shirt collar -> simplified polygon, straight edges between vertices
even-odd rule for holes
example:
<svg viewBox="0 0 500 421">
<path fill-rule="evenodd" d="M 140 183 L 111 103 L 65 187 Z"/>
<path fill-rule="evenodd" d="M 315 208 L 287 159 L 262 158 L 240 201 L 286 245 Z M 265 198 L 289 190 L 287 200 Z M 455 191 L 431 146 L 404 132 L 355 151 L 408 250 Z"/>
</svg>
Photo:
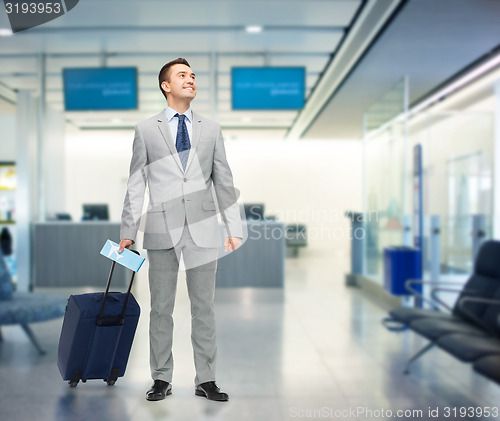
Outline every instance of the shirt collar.
<svg viewBox="0 0 500 421">
<path fill-rule="evenodd" d="M 174 110 L 168 106 L 165 109 L 165 114 L 169 123 L 174 117 L 176 113 L 177 115 L 177 111 Z M 183 113 L 186 117 L 189 122 L 192 122 L 192 111 L 191 107 Z"/>
</svg>

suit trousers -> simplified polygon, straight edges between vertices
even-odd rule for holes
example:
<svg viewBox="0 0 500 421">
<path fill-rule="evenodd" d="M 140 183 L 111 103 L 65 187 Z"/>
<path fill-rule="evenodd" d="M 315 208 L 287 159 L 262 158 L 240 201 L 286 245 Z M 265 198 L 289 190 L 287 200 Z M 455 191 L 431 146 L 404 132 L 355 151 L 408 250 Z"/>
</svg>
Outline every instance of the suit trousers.
<svg viewBox="0 0 500 421">
<path fill-rule="evenodd" d="M 172 249 L 148 250 L 149 268 L 149 280 L 151 301 L 150 322 L 150 367 L 153 380 L 161 380 L 171 383 L 173 370 L 172 342 L 173 338 L 173 317 L 180 258 L 181 254 L 186 268 L 186 279 L 191 311 L 191 338 L 193 349 L 196 374 L 195 385 L 210 381 L 215 381 L 216 357 L 217 353 L 214 305 L 215 279 L 217 264 L 217 248 L 203 248 L 195 245 L 186 223 L 180 240 Z"/>
</svg>

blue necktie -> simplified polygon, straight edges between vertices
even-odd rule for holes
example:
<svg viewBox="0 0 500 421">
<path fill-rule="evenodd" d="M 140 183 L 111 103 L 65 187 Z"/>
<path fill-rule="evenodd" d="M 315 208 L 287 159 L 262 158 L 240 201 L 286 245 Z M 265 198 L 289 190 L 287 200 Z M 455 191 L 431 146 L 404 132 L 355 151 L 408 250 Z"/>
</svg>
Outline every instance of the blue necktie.
<svg viewBox="0 0 500 421">
<path fill-rule="evenodd" d="M 182 114 L 176 113 L 174 117 L 178 117 L 178 125 L 176 139 L 176 147 L 181 162 L 184 170 L 185 170 L 187 163 L 190 147 L 190 143 L 189 136 L 187 128 L 185 121 L 186 116 Z"/>
</svg>

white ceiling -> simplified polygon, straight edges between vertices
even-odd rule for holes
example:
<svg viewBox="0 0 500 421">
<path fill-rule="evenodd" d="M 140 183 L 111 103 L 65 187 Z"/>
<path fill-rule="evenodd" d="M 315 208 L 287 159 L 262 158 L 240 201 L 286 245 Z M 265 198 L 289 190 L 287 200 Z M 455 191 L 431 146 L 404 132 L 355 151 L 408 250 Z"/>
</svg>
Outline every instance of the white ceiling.
<svg viewBox="0 0 500 421">
<path fill-rule="evenodd" d="M 139 72 L 139 110 L 127 112 L 67 112 L 67 119 L 81 128 L 130 127 L 162 109 L 165 103 L 157 84 L 158 71 L 164 63 L 180 56 L 187 58 L 197 75 L 198 95 L 192 106 L 200 113 L 215 118 L 235 137 L 248 129 L 265 131 L 266 135 L 283 137 L 297 115 L 296 111 L 277 112 L 231 111 L 230 70 L 233 66 L 306 66 L 307 96 L 341 42 L 363 2 L 359 0 L 226 0 L 185 2 L 159 0 L 123 1 L 81 0 L 76 7 L 65 15 L 39 27 L 0 38 L 0 82 L 14 90 L 27 89 L 38 95 L 40 84 L 40 58 L 43 52 L 46 62 L 46 101 L 55 108 L 63 110 L 62 69 L 66 67 L 117 66 L 136 66 Z M 247 33 L 245 28 L 250 25 L 263 25 L 263 32 L 256 34 Z M 9 28 L 7 15 L 3 12 L 0 16 L 0 28 Z M 212 70 L 216 75 L 216 91 L 212 85 Z"/>
<path fill-rule="evenodd" d="M 410 93 L 410 103 L 417 101 L 446 81 L 500 45 L 500 0 L 409 0 L 403 6 L 390 24 L 333 96 L 303 135 L 303 139 L 330 138 L 358 139 L 362 138 L 363 113 L 395 85 L 405 76 L 409 77 Z"/>
<path fill-rule="evenodd" d="M 28 89 L 38 96 L 40 85 L 40 57 L 44 54 L 46 66 L 46 100 L 53 107 L 63 110 L 63 96 L 61 70 L 66 67 L 115 66 L 136 66 L 139 71 L 139 110 L 127 112 L 66 112 L 67 119 L 75 126 L 88 129 L 132 127 L 140 120 L 158 112 L 166 105 L 157 85 L 157 73 L 164 63 L 179 56 L 187 58 L 197 75 L 198 94 L 193 106 L 198 112 L 221 122 L 226 136 L 234 138 L 284 138 L 301 118 L 300 112 L 291 111 L 257 112 L 231 111 L 230 70 L 233 66 L 306 66 L 306 99 L 338 52 L 354 23 L 360 21 L 369 5 L 388 4 L 391 0 L 198 0 L 187 2 L 164 0 L 81 0 L 76 7 L 65 15 L 39 27 L 5 37 L 0 36 L 0 83 L 15 90 Z M 404 76 L 409 74 L 411 100 L 415 101 L 500 44 L 500 0 L 401 0 L 401 8 L 374 43 L 335 91 L 322 109 L 316 112 L 302 134 L 303 139 L 326 138 L 362 138 L 362 113 Z M 245 27 L 250 25 L 261 25 L 265 29 L 259 34 L 246 33 Z M 7 16 L 1 9 L 0 28 L 9 28 Z M 0 112 L 13 109 L 0 106 Z"/>
</svg>

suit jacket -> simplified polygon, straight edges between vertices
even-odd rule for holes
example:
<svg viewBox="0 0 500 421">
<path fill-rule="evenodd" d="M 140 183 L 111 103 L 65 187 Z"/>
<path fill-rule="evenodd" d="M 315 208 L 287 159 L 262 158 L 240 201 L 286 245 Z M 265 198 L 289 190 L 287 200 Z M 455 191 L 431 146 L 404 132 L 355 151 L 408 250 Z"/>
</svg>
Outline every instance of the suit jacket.
<svg viewBox="0 0 500 421">
<path fill-rule="evenodd" d="M 173 247 L 180 239 L 186 220 L 194 242 L 201 247 L 217 247 L 221 245 L 217 216 L 217 207 L 224 212 L 227 220 L 226 230 L 234 237 L 243 237 L 239 208 L 231 171 L 227 162 L 222 134 L 220 125 L 193 112 L 191 148 L 185 171 L 182 167 L 165 113 L 163 111 L 157 115 L 141 122 L 136 125 L 130 172 L 122 215 L 120 238 L 135 241 L 141 218 L 146 185 L 149 189 L 149 200 L 144 231 L 144 249 L 163 249 Z M 216 201 L 213 194 L 215 189 Z"/>
</svg>

